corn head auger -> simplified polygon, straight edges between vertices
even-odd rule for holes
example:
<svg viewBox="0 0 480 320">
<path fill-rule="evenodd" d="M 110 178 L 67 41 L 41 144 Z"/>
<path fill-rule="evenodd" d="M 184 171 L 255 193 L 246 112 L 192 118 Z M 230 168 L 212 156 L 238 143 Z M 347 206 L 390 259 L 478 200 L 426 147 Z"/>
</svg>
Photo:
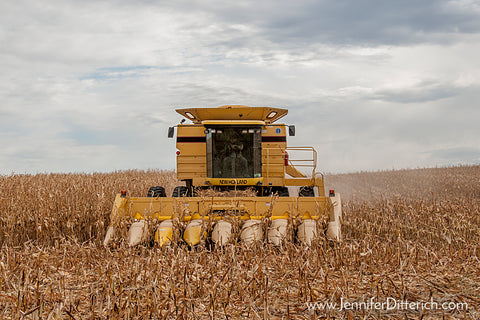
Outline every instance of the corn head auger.
<svg viewBox="0 0 480 320">
<path fill-rule="evenodd" d="M 193 108 L 175 110 L 193 123 L 177 125 L 177 177 L 186 184 L 176 187 L 171 197 L 167 197 L 163 186 L 154 186 L 149 189 L 146 197 L 130 197 L 125 190 L 116 197 L 104 243 L 105 247 L 113 240 L 120 229 L 127 228 L 127 242 L 130 247 L 153 240 L 161 246 L 183 239 L 190 247 L 208 241 L 218 246 L 239 241 L 248 245 L 263 240 L 276 246 L 293 239 L 307 245 L 323 234 L 330 240 L 341 241 L 341 220 L 342 216 L 340 195 L 331 190 L 326 196 L 323 175 L 316 171 L 317 153 L 313 147 L 287 147 L 286 141 L 287 131 L 291 137 L 295 135 L 295 126 L 273 123 L 287 114 L 287 109 L 263 107 L 224 106 L 217 108 Z M 168 138 L 174 138 L 175 126 L 168 129 Z"/>
</svg>

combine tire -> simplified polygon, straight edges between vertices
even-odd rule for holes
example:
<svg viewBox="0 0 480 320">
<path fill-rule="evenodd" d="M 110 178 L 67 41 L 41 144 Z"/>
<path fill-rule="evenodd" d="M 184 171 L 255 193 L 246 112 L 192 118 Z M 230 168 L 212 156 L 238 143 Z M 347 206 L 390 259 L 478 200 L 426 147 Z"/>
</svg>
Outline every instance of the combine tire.
<svg viewBox="0 0 480 320">
<path fill-rule="evenodd" d="M 271 189 L 274 189 L 272 190 L 274 194 L 277 193 L 279 197 L 289 197 L 289 194 L 288 187 L 276 187 Z"/>
<path fill-rule="evenodd" d="M 183 197 L 188 196 L 189 191 L 187 187 L 185 186 L 178 186 L 174 188 L 172 195 L 172 197 Z"/>
<path fill-rule="evenodd" d="M 262 196 L 269 196 L 276 195 L 276 194 L 280 197 L 289 197 L 289 194 L 288 187 L 270 187 L 265 189 L 264 188 Z"/>
<path fill-rule="evenodd" d="M 299 193 L 299 197 L 315 197 L 314 191 L 313 187 L 309 186 L 303 186 L 302 188 L 301 186 Z"/>
<path fill-rule="evenodd" d="M 165 189 L 163 187 L 159 186 L 152 186 L 154 187 L 150 187 L 147 194 L 147 197 L 166 197 Z"/>
</svg>

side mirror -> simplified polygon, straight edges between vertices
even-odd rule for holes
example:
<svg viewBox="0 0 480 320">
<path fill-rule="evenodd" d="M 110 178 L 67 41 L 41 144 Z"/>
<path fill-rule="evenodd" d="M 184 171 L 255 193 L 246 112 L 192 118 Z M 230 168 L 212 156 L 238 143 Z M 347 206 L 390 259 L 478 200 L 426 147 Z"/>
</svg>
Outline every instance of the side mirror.
<svg viewBox="0 0 480 320">
<path fill-rule="evenodd" d="M 289 132 L 289 136 L 295 136 L 295 127 L 294 125 L 290 125 L 288 126 Z"/>
<path fill-rule="evenodd" d="M 169 127 L 168 132 L 168 138 L 173 138 L 174 136 L 174 127 Z"/>
</svg>

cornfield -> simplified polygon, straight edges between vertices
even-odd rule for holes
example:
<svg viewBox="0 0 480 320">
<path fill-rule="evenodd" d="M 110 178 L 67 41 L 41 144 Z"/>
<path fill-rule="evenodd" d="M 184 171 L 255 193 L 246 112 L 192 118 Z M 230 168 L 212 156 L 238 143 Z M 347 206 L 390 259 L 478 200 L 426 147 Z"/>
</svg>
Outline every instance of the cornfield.
<svg viewBox="0 0 480 320">
<path fill-rule="evenodd" d="M 202 246 L 191 249 L 179 242 L 167 247 L 140 246 L 132 248 L 122 245 L 105 249 L 102 244 L 115 194 L 124 188 L 132 195 L 144 196 L 150 186 L 163 185 L 169 195 L 178 182 L 173 171 L 125 171 L 112 173 L 12 175 L 0 176 L 0 318 L 15 319 L 439 319 L 480 319 L 480 166 L 462 166 L 457 167 L 327 175 L 327 188 L 333 188 L 343 196 L 343 242 L 333 243 L 321 238 L 309 248 L 289 241 L 279 248 L 264 244 L 248 247 L 240 244 L 214 249 Z"/>
</svg>

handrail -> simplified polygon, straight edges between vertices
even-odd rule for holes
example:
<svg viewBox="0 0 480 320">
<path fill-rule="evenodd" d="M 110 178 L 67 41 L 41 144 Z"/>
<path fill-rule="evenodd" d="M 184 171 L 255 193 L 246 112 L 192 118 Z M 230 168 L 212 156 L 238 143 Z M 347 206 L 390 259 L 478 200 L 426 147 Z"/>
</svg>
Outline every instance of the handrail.
<svg viewBox="0 0 480 320">
<path fill-rule="evenodd" d="M 283 154 L 288 151 L 299 152 L 310 152 L 312 156 L 308 156 L 305 158 L 300 158 L 296 159 L 289 156 L 288 162 L 290 166 L 295 167 L 304 167 L 312 169 L 311 179 L 315 179 L 317 164 L 317 151 L 311 146 L 306 147 L 301 146 L 297 147 L 289 147 L 283 148 L 279 147 L 275 148 L 263 148 L 266 153 L 266 163 L 263 164 L 267 166 L 267 177 L 269 173 L 268 171 L 270 166 L 271 150 L 276 150 Z"/>
<path fill-rule="evenodd" d="M 288 147 L 284 150 L 287 151 L 298 151 L 303 152 L 301 151 L 311 152 L 311 158 L 305 159 L 293 159 L 289 156 L 288 160 L 290 165 L 294 167 L 311 167 L 312 169 L 312 178 L 316 177 L 315 176 L 316 169 L 317 165 L 317 153 L 315 149 L 310 146 L 306 147 L 302 146 L 300 147 Z"/>
</svg>

